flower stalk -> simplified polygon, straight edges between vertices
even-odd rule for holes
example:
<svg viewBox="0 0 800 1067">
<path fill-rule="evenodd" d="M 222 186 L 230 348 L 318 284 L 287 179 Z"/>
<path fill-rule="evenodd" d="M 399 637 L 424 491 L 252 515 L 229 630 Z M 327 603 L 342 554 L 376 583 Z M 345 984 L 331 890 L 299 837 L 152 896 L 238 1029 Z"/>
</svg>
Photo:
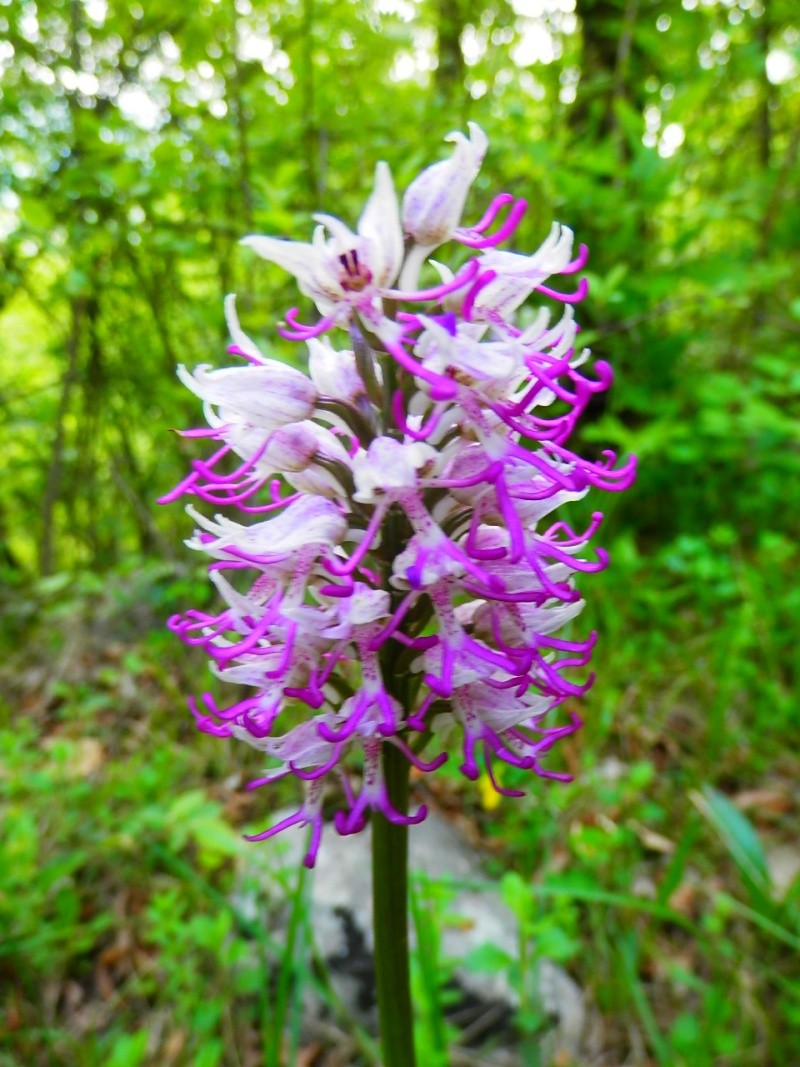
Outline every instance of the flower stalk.
<svg viewBox="0 0 800 1067">
<path fill-rule="evenodd" d="M 372 863 L 374 958 L 381 1041 L 384 1067 L 415 1067 L 413 1013 L 411 1000 L 408 915 L 408 826 L 391 822 L 378 812 L 372 819 Z M 397 748 L 387 744 L 383 750 L 383 771 L 390 802 L 399 813 L 407 814 L 410 765 Z"/>
</svg>

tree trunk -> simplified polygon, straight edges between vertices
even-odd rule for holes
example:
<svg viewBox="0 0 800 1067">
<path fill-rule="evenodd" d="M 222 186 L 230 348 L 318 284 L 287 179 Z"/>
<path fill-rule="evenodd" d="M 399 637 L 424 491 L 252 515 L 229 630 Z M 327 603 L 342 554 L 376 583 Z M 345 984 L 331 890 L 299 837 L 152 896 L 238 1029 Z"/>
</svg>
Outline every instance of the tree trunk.
<svg viewBox="0 0 800 1067">
<path fill-rule="evenodd" d="M 437 66 L 435 76 L 435 87 L 438 104 L 455 104 L 463 97 L 465 64 L 460 42 L 460 38 L 466 24 L 466 15 L 461 0 L 439 0 L 437 7 Z"/>
<path fill-rule="evenodd" d="M 73 389 L 77 380 L 82 327 L 85 308 L 85 298 L 77 297 L 71 301 L 71 324 L 66 343 L 67 367 L 62 377 L 61 390 L 55 421 L 55 432 L 50 459 L 46 473 L 41 512 L 41 533 L 39 547 L 39 570 L 42 575 L 49 575 L 55 568 L 55 508 L 59 499 L 63 477 L 66 436 L 66 419 L 70 406 Z"/>
</svg>

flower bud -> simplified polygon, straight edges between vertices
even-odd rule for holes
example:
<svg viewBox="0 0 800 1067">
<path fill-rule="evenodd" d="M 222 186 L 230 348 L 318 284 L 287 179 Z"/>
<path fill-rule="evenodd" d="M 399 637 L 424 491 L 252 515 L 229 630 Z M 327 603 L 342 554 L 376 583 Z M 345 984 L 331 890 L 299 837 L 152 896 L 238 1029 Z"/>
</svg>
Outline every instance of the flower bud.
<svg viewBox="0 0 800 1067">
<path fill-rule="evenodd" d="M 402 218 L 404 231 L 420 245 L 430 248 L 436 247 L 452 237 L 459 223 L 468 191 L 479 169 L 487 148 L 487 137 L 475 123 L 469 123 L 470 135 L 468 140 L 460 131 L 449 134 L 446 140 L 455 142 L 456 147 L 451 158 L 428 167 L 411 184 L 403 197 Z"/>
<path fill-rule="evenodd" d="M 312 413 L 317 399 L 317 393 L 310 379 L 299 371 L 283 363 L 271 360 L 259 366 L 236 367 L 210 370 L 207 365 L 200 365 L 191 373 L 183 366 L 178 367 L 178 376 L 183 383 L 207 404 L 218 406 L 222 422 L 246 422 L 267 430 L 304 419 Z"/>
<path fill-rule="evenodd" d="M 321 395 L 329 396 L 347 403 L 352 403 L 365 394 L 364 384 L 357 370 L 354 353 L 350 351 L 336 351 L 326 339 L 322 340 L 313 338 L 308 341 L 309 359 L 309 372 L 312 380 Z"/>
<path fill-rule="evenodd" d="M 306 423 L 293 423 L 280 428 L 272 434 L 262 460 L 274 469 L 283 472 L 295 472 L 303 470 L 312 462 L 318 451 L 317 438 Z"/>
<path fill-rule="evenodd" d="M 352 466 L 356 489 L 353 499 L 360 502 L 373 502 L 377 495 L 392 489 L 414 488 L 417 483 L 419 470 L 436 458 L 435 450 L 424 443 L 403 444 L 385 435 L 372 440 L 368 450 L 355 457 Z"/>
</svg>

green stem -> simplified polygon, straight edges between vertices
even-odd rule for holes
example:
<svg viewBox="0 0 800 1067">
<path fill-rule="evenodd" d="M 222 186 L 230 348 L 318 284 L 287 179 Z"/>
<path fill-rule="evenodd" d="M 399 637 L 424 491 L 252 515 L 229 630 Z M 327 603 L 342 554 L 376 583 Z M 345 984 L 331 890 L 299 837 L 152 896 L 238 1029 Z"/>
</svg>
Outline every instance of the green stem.
<svg viewBox="0 0 800 1067">
<path fill-rule="evenodd" d="M 372 865 L 373 887 L 374 952 L 383 1067 L 414 1067 L 413 1018 L 410 987 L 408 916 L 408 827 L 392 824 L 379 812 L 372 819 Z M 390 743 L 383 746 L 383 769 L 390 802 L 397 811 L 405 814 L 407 810 L 410 766 L 404 755 Z"/>
</svg>

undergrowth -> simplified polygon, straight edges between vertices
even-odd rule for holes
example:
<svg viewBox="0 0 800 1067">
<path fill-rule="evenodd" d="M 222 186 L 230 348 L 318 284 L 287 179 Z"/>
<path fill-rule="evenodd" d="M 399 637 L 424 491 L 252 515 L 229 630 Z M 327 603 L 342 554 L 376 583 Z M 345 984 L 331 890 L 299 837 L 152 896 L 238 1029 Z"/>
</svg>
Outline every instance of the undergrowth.
<svg viewBox="0 0 800 1067">
<path fill-rule="evenodd" d="M 580 708 L 586 725 L 560 756 L 574 783 L 541 783 L 508 768 L 502 785 L 529 788 L 525 799 L 497 801 L 485 781 L 469 787 L 448 766 L 416 786 L 441 812 L 467 822 L 485 847 L 496 892 L 519 918 L 519 952 L 514 960 L 487 949 L 467 962 L 475 969 L 505 970 L 522 995 L 517 1028 L 535 1038 L 543 1026 L 527 976 L 543 956 L 565 967 L 586 993 L 590 1019 L 582 1064 L 630 1063 L 660 1067 L 787 1064 L 800 1061 L 800 856 L 796 844 L 798 756 L 792 738 L 797 681 L 793 637 L 800 623 L 800 596 L 791 584 L 796 552 L 788 538 L 770 533 L 745 551 L 730 528 L 719 527 L 704 541 L 684 535 L 650 557 L 630 539 L 617 538 L 613 569 L 597 580 L 586 620 L 600 631 L 600 680 Z M 182 695 L 205 684 L 205 665 L 176 646 L 160 623 L 176 607 L 203 594 L 202 579 L 136 561 L 110 578 L 56 576 L 7 599 L 2 621 L 4 699 L 0 709 L 0 1064 L 6 1067 L 181 1065 L 235 1067 L 376 1062 L 370 1038 L 347 1021 L 311 952 L 313 920 L 301 880 L 282 887 L 291 904 L 290 946 L 268 934 L 275 899 L 254 888 L 257 913 L 242 914 L 234 894 L 246 850 L 278 847 L 243 844 L 242 831 L 267 826 L 271 811 L 294 798 L 285 790 L 246 792 L 246 782 L 259 771 L 258 753 L 196 734 Z M 445 1049 L 454 1036 L 443 1020 L 448 964 L 435 969 L 418 960 L 419 1041 Z M 310 983 L 331 1007 L 328 1040 L 310 1047 L 300 1025 L 299 998 Z M 448 901 L 446 890 L 426 896 L 414 911 L 429 944 Z"/>
</svg>

